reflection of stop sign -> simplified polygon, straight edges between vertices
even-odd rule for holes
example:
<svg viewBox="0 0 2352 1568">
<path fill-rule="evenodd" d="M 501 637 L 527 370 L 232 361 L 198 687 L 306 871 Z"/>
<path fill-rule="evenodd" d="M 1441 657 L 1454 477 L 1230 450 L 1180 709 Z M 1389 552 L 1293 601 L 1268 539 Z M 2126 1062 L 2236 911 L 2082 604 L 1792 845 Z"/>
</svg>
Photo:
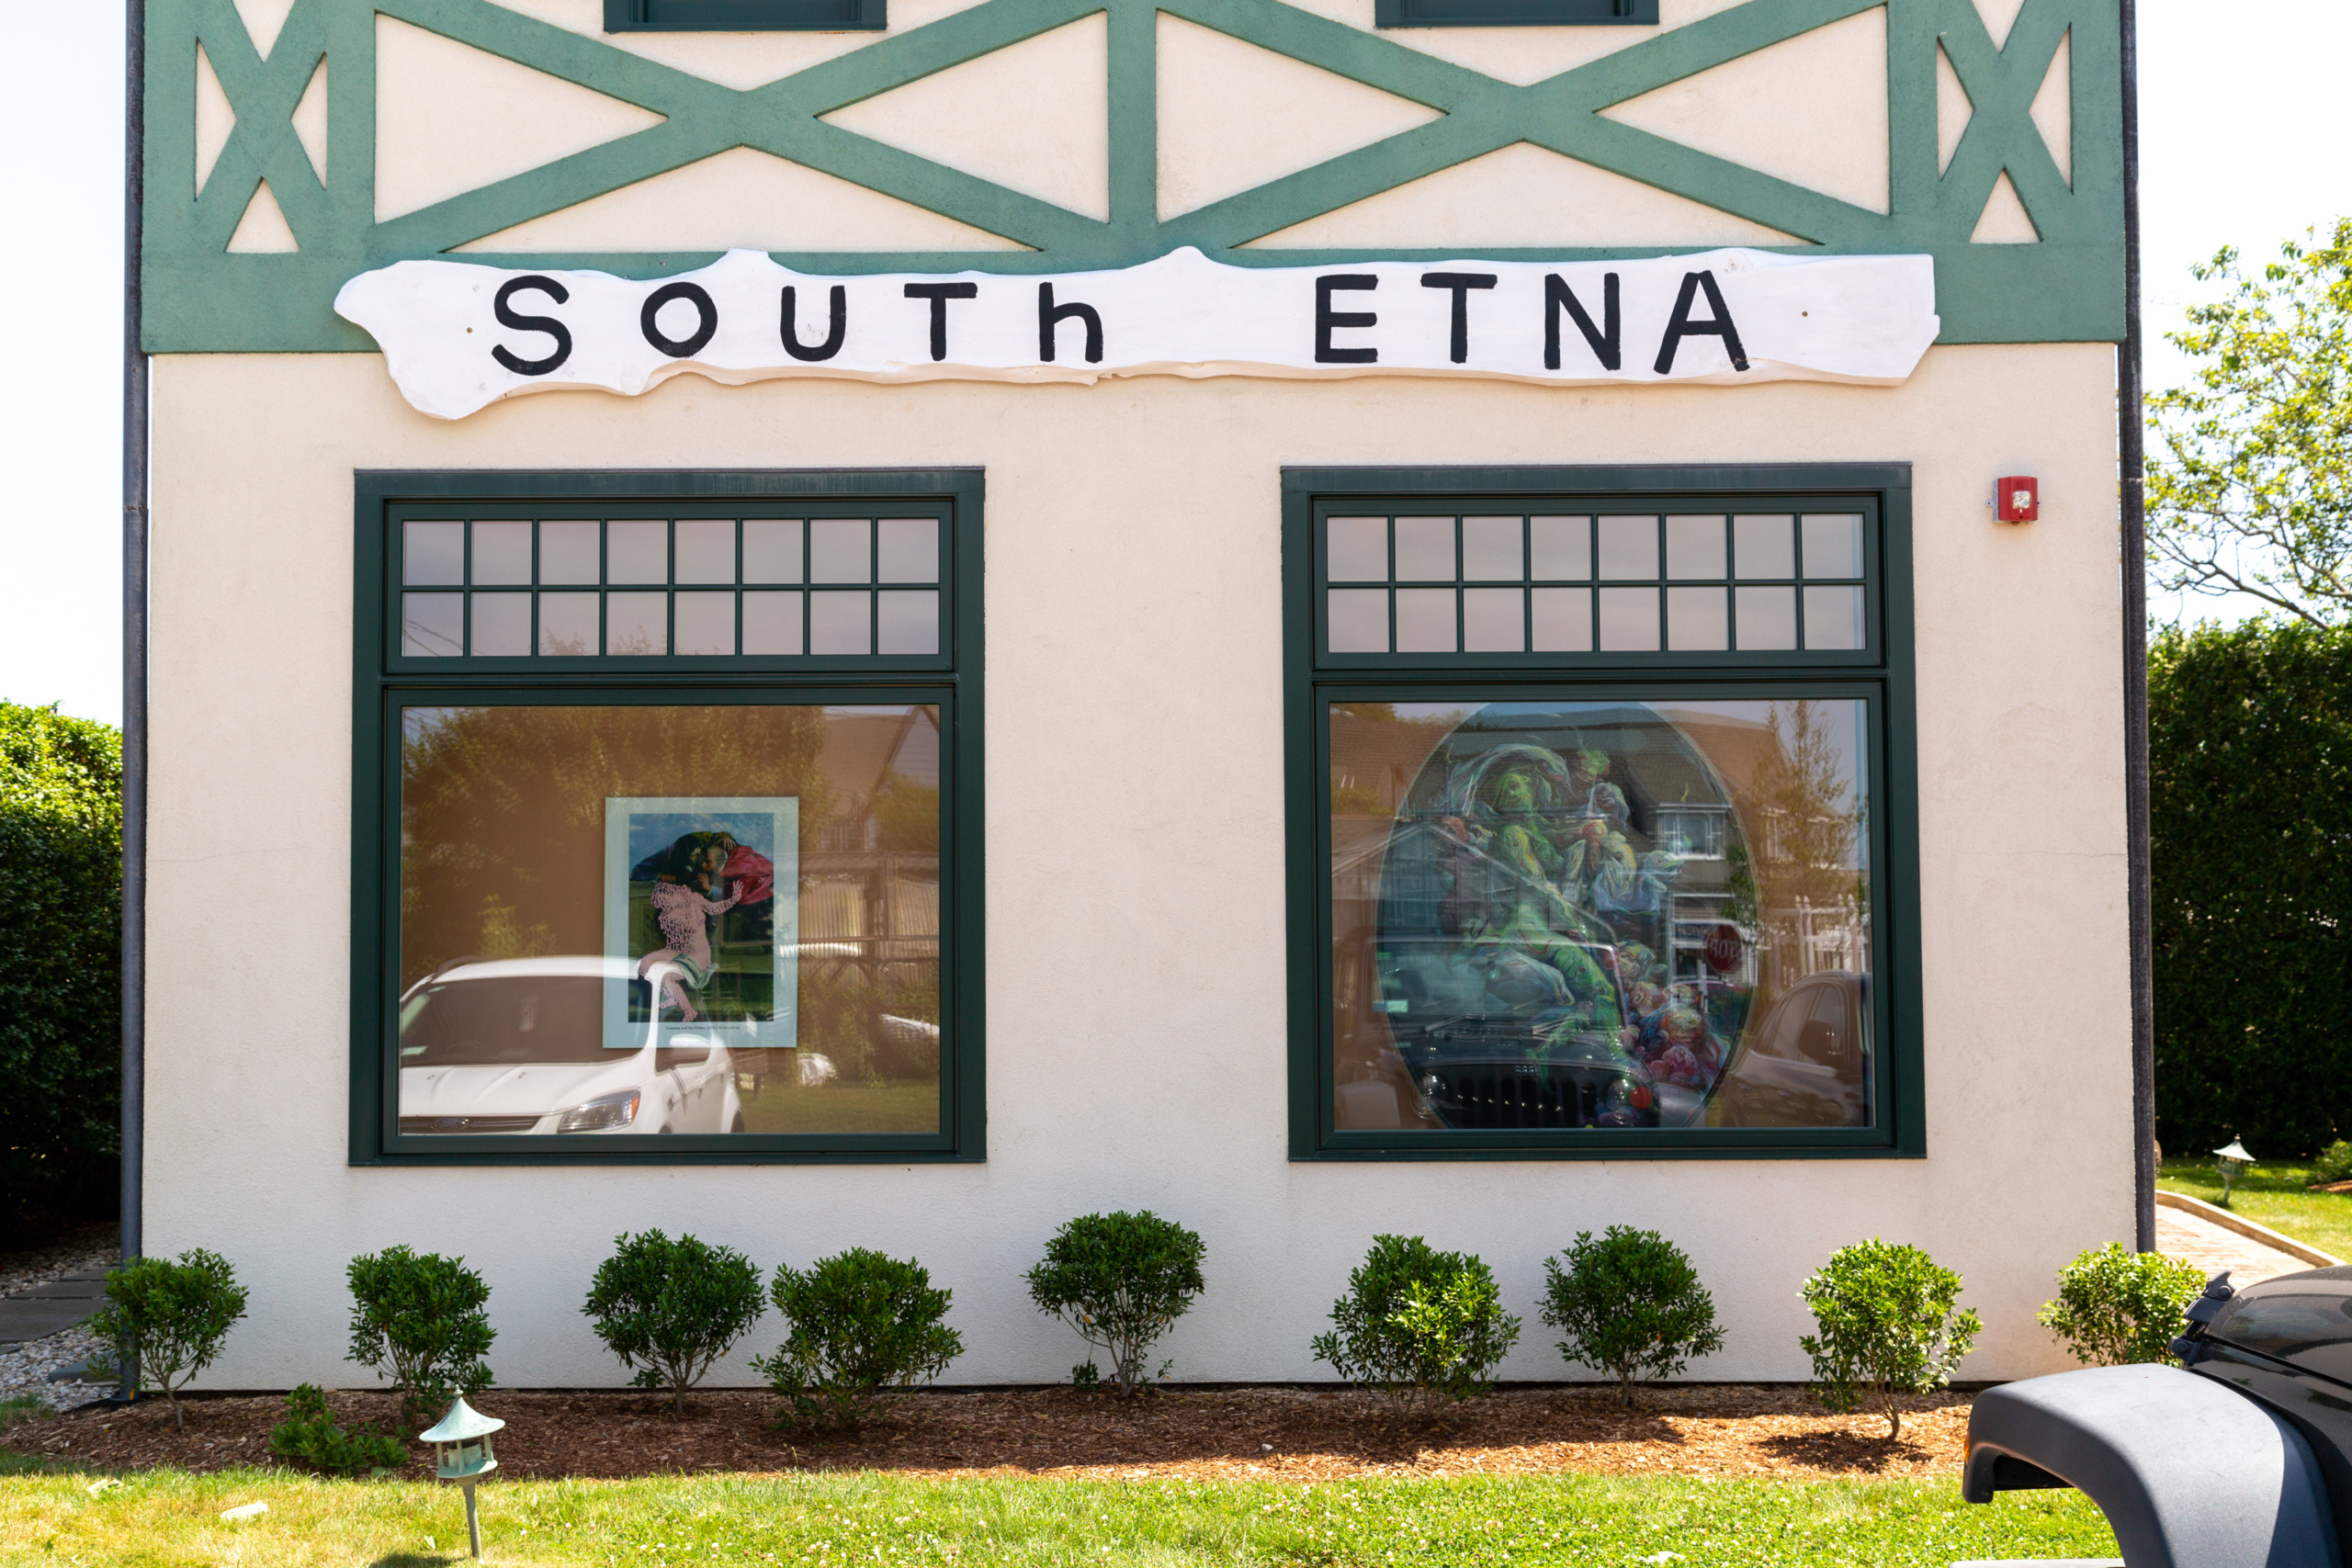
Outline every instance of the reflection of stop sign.
<svg viewBox="0 0 2352 1568">
<path fill-rule="evenodd" d="M 1703 956 L 1708 966 L 1719 974 L 1727 974 L 1740 965 L 1744 953 L 1744 942 L 1738 929 L 1730 923 L 1718 923 L 1710 930 L 1704 941 Z"/>
</svg>

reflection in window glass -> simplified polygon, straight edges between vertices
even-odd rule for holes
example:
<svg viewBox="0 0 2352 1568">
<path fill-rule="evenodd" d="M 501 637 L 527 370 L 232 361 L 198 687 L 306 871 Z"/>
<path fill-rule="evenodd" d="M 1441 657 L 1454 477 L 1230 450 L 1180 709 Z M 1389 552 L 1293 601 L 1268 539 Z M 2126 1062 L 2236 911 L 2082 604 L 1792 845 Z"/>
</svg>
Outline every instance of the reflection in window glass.
<svg viewBox="0 0 2352 1568">
<path fill-rule="evenodd" d="M 1456 576 L 1453 517 L 1405 516 L 1395 519 L 1396 578 L 1399 581 L 1453 581 Z"/>
<path fill-rule="evenodd" d="M 463 652 L 464 596 L 457 593 L 409 593 L 401 594 L 401 652 L 404 657 L 460 657 Z"/>
<path fill-rule="evenodd" d="M 1472 516 L 1462 519 L 1462 575 L 1465 581 L 1518 581 L 1523 576 L 1524 558 L 1521 518 L 1514 516 Z"/>
<path fill-rule="evenodd" d="M 539 653 L 550 657 L 594 657 L 600 649 L 599 595 L 584 592 L 552 592 L 539 594 Z"/>
<path fill-rule="evenodd" d="M 1591 576 L 1590 521 L 1584 517 L 1538 516 L 1530 519 L 1532 574 L 1535 580 L 1584 581 Z"/>
<path fill-rule="evenodd" d="M 1604 516 L 1596 520 L 1599 543 L 1599 575 L 1603 579 L 1657 579 L 1659 575 L 1658 519 L 1649 516 Z"/>
<path fill-rule="evenodd" d="M 400 1130 L 407 1134 L 522 1134 L 558 1137 L 744 1133 L 934 1133 L 940 1128 L 940 750 L 935 707 L 569 706 L 407 708 L 401 716 Z"/>
<path fill-rule="evenodd" d="M 863 655 L 872 652 L 872 600 L 866 592 L 818 592 L 809 596 L 809 652 L 820 655 Z"/>
<path fill-rule="evenodd" d="M 898 582 L 935 582 L 938 579 L 938 524 L 933 518 L 886 518 L 876 523 L 879 581 Z"/>
<path fill-rule="evenodd" d="M 1666 518 L 1668 578 L 1675 580 L 1719 580 L 1726 576 L 1725 535 L 1722 517 L 1678 515 Z"/>
<path fill-rule="evenodd" d="M 793 520 L 746 520 L 742 525 L 742 580 L 748 582 L 798 582 L 802 580 L 803 559 L 802 522 Z"/>
<path fill-rule="evenodd" d="M 1734 517 L 1734 549 L 1736 576 L 1745 579 L 1792 579 L 1795 574 L 1793 520 L 1787 515 L 1747 515 Z"/>
<path fill-rule="evenodd" d="M 521 592 L 476 593 L 470 596 L 472 617 L 470 652 L 477 657 L 527 657 L 531 650 L 531 595 Z"/>
<path fill-rule="evenodd" d="M 1453 652 L 1457 650 L 1455 592 L 1451 589 L 1398 589 L 1395 594 L 1396 648 L 1398 652 Z"/>
<path fill-rule="evenodd" d="M 872 580 L 872 533 L 870 521 L 831 518 L 809 520 L 809 567 L 811 581 L 819 582 L 866 582 Z"/>
<path fill-rule="evenodd" d="M 1659 592 L 1653 588 L 1605 588 L 1599 591 L 1600 649 L 1615 651 L 1652 651 L 1659 649 Z"/>
<path fill-rule="evenodd" d="M 1804 591 L 1804 639 L 1807 649 L 1859 649 L 1865 646 L 1862 590 L 1855 586 L 1808 586 Z"/>
<path fill-rule="evenodd" d="M 605 599 L 605 653 L 612 655 L 633 656 L 661 656 L 669 653 L 668 594 L 660 592 L 612 592 Z"/>
<path fill-rule="evenodd" d="M 465 524 L 453 522 L 409 521 L 403 525 L 402 575 L 406 585 L 455 585 L 464 582 Z"/>
<path fill-rule="evenodd" d="M 677 582 L 723 584 L 735 581 L 735 525 L 731 519 L 679 520 L 674 525 L 675 574 Z"/>
<path fill-rule="evenodd" d="M 1806 515 L 1803 520 L 1804 575 L 1810 579 L 1862 577 L 1862 518 L 1858 514 Z"/>
<path fill-rule="evenodd" d="M 471 581 L 476 585 L 528 585 L 532 580 L 532 525 L 527 522 L 475 522 L 471 525 Z"/>
<path fill-rule="evenodd" d="M 1331 589 L 1327 594 L 1329 649 L 1335 653 L 1385 652 L 1389 650 L 1388 595 L 1385 590 Z"/>
<path fill-rule="evenodd" d="M 668 523 L 654 521 L 612 521 L 606 525 L 606 581 L 611 583 L 658 584 L 669 581 Z"/>
<path fill-rule="evenodd" d="M 682 655 L 723 656 L 735 653 L 735 595 L 730 592 L 680 592 L 675 599 L 674 652 Z"/>
<path fill-rule="evenodd" d="M 1873 1126 L 1864 705 L 1857 700 L 1333 704 L 1329 719 L 1335 1110 L 1340 1131 Z"/>
<path fill-rule="evenodd" d="M 1797 646 L 1794 588 L 1786 586 L 1741 586 L 1734 591 L 1738 645 L 1744 650 L 1793 650 Z"/>
<path fill-rule="evenodd" d="M 600 580 L 598 524 L 592 521 L 548 521 L 539 524 L 539 580 L 542 584 L 572 585 L 595 585 Z"/>
<path fill-rule="evenodd" d="M 1667 648 L 1674 651 L 1721 650 L 1729 648 L 1726 591 L 1720 586 L 1669 588 L 1667 592 Z"/>
<path fill-rule="evenodd" d="M 749 592 L 741 595 L 742 650 L 746 655 L 797 655 L 804 651 L 802 595 L 797 592 Z"/>
<path fill-rule="evenodd" d="M 1540 588 L 1532 590 L 1531 614 L 1533 649 L 1539 652 L 1581 652 L 1592 649 L 1591 596 L 1587 590 Z"/>
<path fill-rule="evenodd" d="M 1519 588 L 1471 588 L 1464 591 L 1462 608 L 1464 651 L 1521 652 L 1526 649 L 1525 591 Z"/>
</svg>

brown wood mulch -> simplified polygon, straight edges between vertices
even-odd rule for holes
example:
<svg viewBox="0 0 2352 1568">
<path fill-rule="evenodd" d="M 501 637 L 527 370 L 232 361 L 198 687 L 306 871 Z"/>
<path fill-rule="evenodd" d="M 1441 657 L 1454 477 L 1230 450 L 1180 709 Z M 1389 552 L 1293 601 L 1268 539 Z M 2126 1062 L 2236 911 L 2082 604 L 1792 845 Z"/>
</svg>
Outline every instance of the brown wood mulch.
<svg viewBox="0 0 2352 1568">
<path fill-rule="evenodd" d="M 494 1444 L 506 1478 L 615 1478 L 676 1472 L 877 1470 L 927 1477 L 969 1475 L 1320 1482 L 1368 1476 L 1426 1477 L 1566 1472 L 1732 1477 L 1922 1477 L 1956 1472 L 1963 1456 L 1969 1397 L 1949 1394 L 1905 1399 L 1902 1438 L 1889 1441 L 1883 1416 L 1827 1415 L 1803 1386 L 1696 1385 L 1643 1390 L 1636 1409 L 1621 1409 L 1611 1389 L 1511 1390 L 1454 1407 L 1442 1425 L 1402 1416 L 1368 1393 L 1263 1387 L 1153 1393 L 1133 1403 L 1065 1389 L 919 1393 L 857 1433 L 823 1438 L 775 1429 L 783 1402 L 763 1391 L 698 1391 L 674 1416 L 666 1397 L 628 1391 L 488 1392 L 479 1404 L 508 1424 Z M 187 1429 L 176 1432 L 160 1398 L 128 1408 L 98 1406 L 13 1426 L 0 1441 L 17 1452 L 97 1468 L 180 1467 L 199 1471 L 270 1462 L 268 1433 L 285 1416 L 279 1396 L 198 1396 L 182 1400 Z M 389 1426 L 395 1404 L 389 1393 L 335 1393 L 328 1400 L 339 1418 Z M 430 1475 L 430 1451 L 412 1444 L 411 1474 Z"/>
</svg>

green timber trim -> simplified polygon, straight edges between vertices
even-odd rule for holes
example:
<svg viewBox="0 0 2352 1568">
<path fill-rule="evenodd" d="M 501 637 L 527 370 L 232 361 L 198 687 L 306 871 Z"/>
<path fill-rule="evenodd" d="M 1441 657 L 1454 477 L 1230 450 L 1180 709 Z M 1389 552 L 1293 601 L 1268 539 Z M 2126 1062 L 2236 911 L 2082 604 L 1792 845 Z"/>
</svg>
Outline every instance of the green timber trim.
<svg viewBox="0 0 2352 1568">
<path fill-rule="evenodd" d="M 929 1163 L 984 1161 L 986 1120 L 982 626 L 983 473 L 975 468 L 856 470 L 362 471 L 356 476 L 349 1164 L 383 1165 Z M 399 991 L 396 951 L 400 705 L 417 697 L 458 702 L 567 704 L 937 703 L 942 708 L 942 875 L 949 882 L 942 910 L 941 1131 L 934 1134 L 699 1134 L 613 1140 L 514 1135 L 402 1136 L 397 1130 L 397 1063 L 389 1031 Z M 946 502 L 954 543 L 942 573 L 957 606 L 952 624 L 953 668 L 942 671 L 875 670 L 868 678 L 835 668 L 796 678 L 761 670 L 634 672 L 619 659 L 579 673 L 392 670 L 386 657 L 394 509 L 413 502 L 634 502 L 659 500 Z"/>
<path fill-rule="evenodd" d="M 2120 31 L 2116 0 L 2027 0 L 1996 50 L 1972 0 L 1750 0 L 1539 82 L 1517 86 L 1275 0 L 990 0 L 752 89 L 734 90 L 483 0 L 297 0 L 265 61 L 229 0 L 151 0 L 148 17 L 144 343 L 151 353 L 371 350 L 372 339 L 332 312 L 334 294 L 353 275 L 404 259 L 428 257 L 739 146 L 754 147 L 1032 247 L 1028 252 L 776 253 L 800 272 L 1068 272 L 1131 266 L 1187 244 L 1234 265 L 1287 266 L 1457 257 L 1463 249 L 1249 250 L 1249 242 L 1523 141 L 1800 238 L 1795 254 L 1932 254 L 1945 343 L 2112 341 L 2123 335 Z M 1109 18 L 1110 219 L 1096 220 L 824 122 L 821 116 L 1097 13 Z M 1600 110 L 1882 5 L 1888 19 L 1889 212 L 1871 211 L 1602 117 Z M 401 216 L 375 218 L 377 13 L 662 114 L 664 122 Z M 1156 17 L 1162 12 L 1442 111 L 1441 118 L 1162 221 L 1157 212 Z M 639 278 L 674 275 L 715 261 L 715 252 L 482 254 L 483 265 L 595 269 Z M 2061 43 L 2071 38 L 2072 183 L 2059 171 L 2029 111 Z M 235 124 L 199 196 L 196 190 L 195 54 L 201 46 L 235 112 Z M 290 254 L 228 254 L 225 245 L 266 178 L 300 249 Z M 1968 239 L 2005 171 L 2041 236 L 2039 243 L 1972 245 Z M 322 60 L 329 62 L 327 180 L 321 182 L 289 119 Z M 1937 52 L 1941 49 L 1969 97 L 1973 113 L 1948 166 L 1939 169 Z M 1498 260 L 1573 261 L 1651 256 L 1697 246 L 1472 249 Z M 1790 82 L 1790 113 L 1807 113 L 1803 82 Z"/>
<path fill-rule="evenodd" d="M 1923 1157 L 1927 1155 L 1920 948 L 1910 476 L 1908 464 L 1289 468 L 1283 475 L 1287 1023 L 1289 1158 L 1326 1160 Z M 1873 953 L 1872 1003 L 1880 1125 L 1863 1130 L 1746 1129 L 1399 1132 L 1337 1132 L 1332 1125 L 1329 886 L 1328 782 L 1322 708 L 1331 700 L 1475 694 L 1485 700 L 1637 696 L 1749 697 L 1792 689 L 1865 699 L 1872 707 L 1869 760 L 1881 784 L 1872 802 Z M 1317 652 L 1315 520 L 1317 502 L 1426 501 L 1500 505 L 1557 496 L 1742 500 L 1874 501 L 1882 520 L 1877 570 L 1881 623 L 1874 649 L 1835 669 L 1756 663 L 1727 654 L 1710 671 L 1636 654 L 1590 656 L 1571 667 L 1434 670 L 1395 658 L 1388 671 L 1336 666 Z"/>
</svg>

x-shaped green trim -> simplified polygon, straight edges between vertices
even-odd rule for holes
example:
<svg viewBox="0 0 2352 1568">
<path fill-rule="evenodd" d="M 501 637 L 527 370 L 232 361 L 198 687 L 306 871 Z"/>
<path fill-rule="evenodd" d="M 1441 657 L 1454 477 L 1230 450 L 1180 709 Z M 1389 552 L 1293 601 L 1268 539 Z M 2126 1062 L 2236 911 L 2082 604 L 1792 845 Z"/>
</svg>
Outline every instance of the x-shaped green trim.
<svg viewBox="0 0 2352 1568">
<path fill-rule="evenodd" d="M 481 0 L 297 0 L 265 62 L 228 0 L 151 0 L 148 62 L 147 335 L 156 352 L 367 348 L 367 338 L 331 313 L 333 292 L 354 272 L 455 247 L 741 145 L 759 149 L 1033 247 L 1027 253 L 808 253 L 777 257 L 800 271 L 1070 271 L 1133 265 L 1187 243 L 1237 265 L 1319 265 L 1372 255 L 1439 258 L 1450 251 L 1240 251 L 1250 241 L 1523 141 L 1783 231 L 1829 253 L 1934 253 L 1946 341 L 2097 341 L 2120 335 L 2122 237 L 2116 0 L 2025 0 L 2004 46 L 1996 50 L 1972 0 L 1753 0 L 1532 85 L 1517 86 L 1274 0 L 991 0 L 747 91 L 724 86 Z M 662 115 L 662 123 L 381 223 L 375 220 L 375 16 L 378 12 Z M 1099 12 L 1109 27 L 1110 218 L 1102 222 L 825 122 L 821 116 Z M 1631 127 L 1598 111 L 1881 5 L 1887 13 L 1891 210 L 1874 212 Z M 1161 11 L 1441 111 L 1440 118 L 1164 221 L 1157 214 L 1156 26 Z M 201 44 L 237 117 L 200 197 L 194 190 L 194 52 Z M 2072 35 L 2073 184 L 2061 175 L 2029 113 L 2061 41 Z M 266 178 L 301 250 L 296 255 L 227 255 L 228 238 Z M 2004 169 L 2042 237 L 2039 245 L 1970 246 L 1967 240 Z M 594 267 L 649 277 L 706 265 L 709 252 L 501 256 L 507 265 Z M 1937 171 L 1936 51 L 1939 43 L 1971 99 L 1973 114 L 1947 169 Z M 289 118 L 323 58 L 329 64 L 327 180 L 319 181 Z M 1664 247 L 1482 251 L 1501 259 L 1589 259 L 1657 254 Z M 1804 82 L 1791 81 L 1792 113 L 1805 113 Z"/>
</svg>

